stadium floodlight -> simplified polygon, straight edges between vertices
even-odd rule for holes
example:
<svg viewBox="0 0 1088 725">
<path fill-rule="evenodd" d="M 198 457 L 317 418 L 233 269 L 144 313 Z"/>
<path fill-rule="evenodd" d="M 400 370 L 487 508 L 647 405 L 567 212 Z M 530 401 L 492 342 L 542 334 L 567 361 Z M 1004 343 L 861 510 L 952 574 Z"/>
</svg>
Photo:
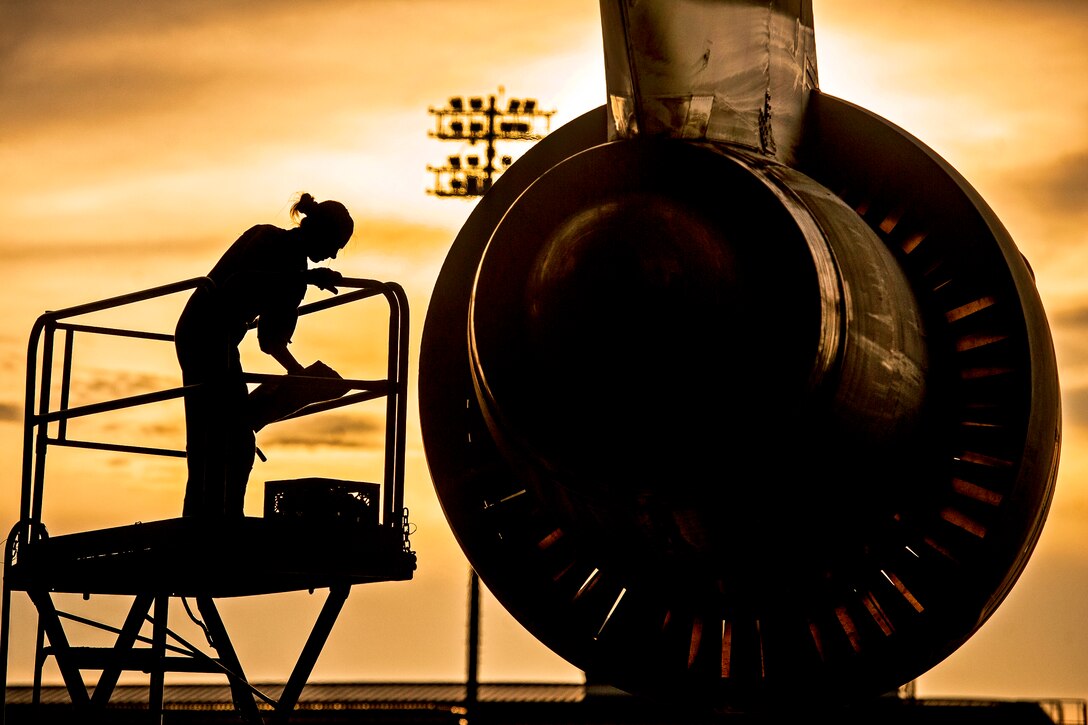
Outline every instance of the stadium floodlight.
<svg viewBox="0 0 1088 725">
<path fill-rule="evenodd" d="M 427 191 L 440 196 L 474 197 L 484 195 L 489 190 L 495 178 L 513 163 L 513 157 L 505 153 L 496 166 L 496 143 L 508 141 L 535 141 L 543 138 L 549 130 L 550 118 L 556 111 L 540 111 L 536 100 L 512 98 L 505 101 L 503 106 L 498 105 L 495 96 L 450 96 L 447 107 L 428 110 L 437 119 L 436 128 L 428 134 L 441 140 L 467 141 L 471 145 L 481 142 L 485 143 L 484 162 L 478 154 L 462 159 L 461 155 L 450 155 L 446 166 L 426 168 L 436 174 L 435 188 Z"/>
</svg>

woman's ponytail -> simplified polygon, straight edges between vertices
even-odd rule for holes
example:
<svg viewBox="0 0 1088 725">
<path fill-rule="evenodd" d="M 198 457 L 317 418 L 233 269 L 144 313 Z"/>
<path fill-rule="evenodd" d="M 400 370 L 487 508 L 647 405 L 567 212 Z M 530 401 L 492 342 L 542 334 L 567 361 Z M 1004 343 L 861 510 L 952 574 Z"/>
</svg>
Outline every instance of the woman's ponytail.
<svg viewBox="0 0 1088 725">
<path fill-rule="evenodd" d="M 312 195 L 308 193 L 302 193 L 299 199 L 292 207 L 290 212 L 292 220 L 298 220 L 300 214 L 304 216 L 309 215 L 317 205 L 317 203 Z"/>
</svg>

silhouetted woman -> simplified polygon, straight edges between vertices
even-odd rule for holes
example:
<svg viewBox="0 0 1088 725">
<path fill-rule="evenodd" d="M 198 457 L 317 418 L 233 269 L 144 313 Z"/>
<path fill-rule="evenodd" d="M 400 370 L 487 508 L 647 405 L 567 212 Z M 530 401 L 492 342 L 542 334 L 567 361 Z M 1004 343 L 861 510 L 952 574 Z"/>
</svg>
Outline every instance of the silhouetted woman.
<svg viewBox="0 0 1088 725">
<path fill-rule="evenodd" d="M 310 194 L 304 192 L 291 210 L 292 219 L 304 218 L 291 230 L 265 224 L 252 226 L 234 242 L 208 274 L 214 283 L 213 290 L 198 289 L 191 295 L 176 325 L 175 343 L 184 385 L 200 384 L 200 388 L 185 396 L 186 442 L 188 473 L 183 516 L 241 516 L 245 490 L 255 454 L 255 439 L 247 411 L 248 388 L 245 383 L 238 348 L 250 324 L 256 319 L 259 348 L 280 363 L 288 373 L 300 373 L 304 369 L 288 349 L 297 321 L 297 309 L 309 284 L 334 292 L 342 276 L 328 267 L 308 268 L 307 258 L 315 263 L 334 258 L 351 238 L 355 224 L 344 205 L 335 201 L 316 202 Z"/>
</svg>

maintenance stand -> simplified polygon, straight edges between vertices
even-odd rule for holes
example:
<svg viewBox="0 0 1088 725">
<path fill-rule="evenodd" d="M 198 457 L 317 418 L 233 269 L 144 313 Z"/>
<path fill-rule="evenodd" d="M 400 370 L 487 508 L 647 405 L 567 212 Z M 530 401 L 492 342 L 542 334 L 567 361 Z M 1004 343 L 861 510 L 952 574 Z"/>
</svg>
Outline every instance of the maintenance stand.
<svg viewBox="0 0 1088 725">
<path fill-rule="evenodd" d="M 340 295 L 299 307 L 300 316 L 363 300 L 385 298 L 389 307 L 387 377 L 379 380 L 345 379 L 350 391 L 334 400 L 311 404 L 285 416 L 293 418 L 367 401 L 385 401 L 385 446 L 382 484 L 313 478 L 265 483 L 264 516 L 211 522 L 190 518 L 174 518 L 50 537 L 42 520 L 47 450 L 59 446 L 184 458 L 184 451 L 71 439 L 66 426 L 69 420 L 183 397 L 185 386 L 69 408 L 74 346 L 77 335 L 117 336 L 173 343 L 173 335 L 83 323 L 84 316 L 213 284 L 205 276 L 41 315 L 33 327 L 28 353 L 20 517 L 6 541 L 0 634 L 0 662 L 5 689 L 0 704 L 0 725 L 5 719 L 12 592 L 26 592 L 36 610 L 38 626 L 34 667 L 34 702 L 39 703 L 44 663 L 52 656 L 62 677 L 78 722 L 104 718 L 123 671 L 149 674 L 147 722 L 162 723 L 166 673 L 214 673 L 227 677 L 238 713 L 246 723 L 287 722 L 353 584 L 411 579 L 417 562 L 408 540 L 407 510 L 403 504 L 407 373 L 408 305 L 399 284 L 344 278 Z M 274 699 L 249 684 L 216 606 L 217 599 L 327 588 L 328 594 L 283 690 Z M 58 610 L 52 593 L 100 594 L 132 597 L 131 609 L 119 627 Z M 178 600 L 205 631 L 213 653 L 198 649 L 166 626 L 171 600 Z M 117 635 L 110 647 L 74 647 L 64 626 L 67 621 Z M 286 376 L 246 373 L 246 382 L 274 384 Z M 84 670 L 101 672 L 92 688 L 84 682 Z M 193 615 L 187 600 L 194 600 L 203 622 Z M 63 346 L 59 362 L 53 359 L 59 337 Z M 150 622 L 150 638 L 140 632 Z M 53 379 L 59 366 L 59 385 Z"/>
</svg>

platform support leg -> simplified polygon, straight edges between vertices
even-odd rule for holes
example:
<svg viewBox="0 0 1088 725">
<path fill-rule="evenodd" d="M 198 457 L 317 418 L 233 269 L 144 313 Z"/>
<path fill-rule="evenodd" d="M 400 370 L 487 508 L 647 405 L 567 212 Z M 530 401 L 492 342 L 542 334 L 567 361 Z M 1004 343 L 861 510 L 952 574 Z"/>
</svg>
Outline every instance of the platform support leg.
<svg viewBox="0 0 1088 725">
<path fill-rule="evenodd" d="M 69 657 L 70 646 L 49 592 L 38 590 L 27 592 L 37 609 L 40 623 L 44 629 L 54 653 L 55 659 L 74 707 L 85 711 L 90 706 L 90 698 L 79 668 L 72 663 Z M 40 673 L 40 662 L 37 666 Z"/>
<path fill-rule="evenodd" d="M 39 616 L 35 629 L 34 669 L 33 673 L 32 704 L 35 707 L 39 706 L 41 701 L 42 681 L 42 674 L 46 659 L 45 648 L 45 631 Z"/>
<path fill-rule="evenodd" d="M 166 662 L 166 641 L 167 633 L 169 596 L 165 594 L 160 594 L 154 597 L 152 631 L 152 661 L 149 688 L 149 713 L 151 717 L 150 723 L 156 723 L 161 722 L 164 704 L 164 697 Z"/>
<path fill-rule="evenodd" d="M 278 701 L 271 722 L 275 723 L 286 723 L 297 702 L 316 663 L 317 659 L 348 596 L 350 589 L 348 585 L 331 586 L 329 593 L 302 651 Z"/>
<path fill-rule="evenodd" d="M 11 595 L 11 591 L 7 583 L 7 571 L 5 566 L 5 579 L 2 591 L 2 600 L 0 600 L 0 676 L 2 680 L 3 689 L 0 693 L 0 725 L 4 725 L 7 706 L 6 699 L 8 663 L 9 653 L 9 638 Z"/>
</svg>

